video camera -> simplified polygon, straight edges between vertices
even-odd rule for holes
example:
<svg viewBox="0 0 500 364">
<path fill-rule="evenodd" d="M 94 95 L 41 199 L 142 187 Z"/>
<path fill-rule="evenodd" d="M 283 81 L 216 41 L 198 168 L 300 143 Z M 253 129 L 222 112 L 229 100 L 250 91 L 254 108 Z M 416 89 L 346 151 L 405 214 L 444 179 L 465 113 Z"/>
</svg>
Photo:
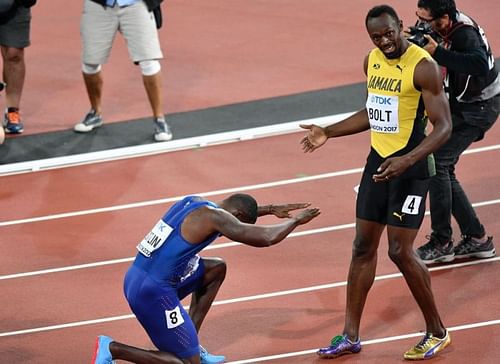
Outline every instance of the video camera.
<svg viewBox="0 0 500 364">
<path fill-rule="evenodd" d="M 409 27 L 409 31 L 407 32 L 411 35 L 407 39 L 411 42 L 423 48 L 429 41 L 423 35 L 430 35 L 434 40 L 439 41 L 439 35 L 433 31 L 430 23 L 426 22 L 418 22 L 413 26 Z"/>
</svg>

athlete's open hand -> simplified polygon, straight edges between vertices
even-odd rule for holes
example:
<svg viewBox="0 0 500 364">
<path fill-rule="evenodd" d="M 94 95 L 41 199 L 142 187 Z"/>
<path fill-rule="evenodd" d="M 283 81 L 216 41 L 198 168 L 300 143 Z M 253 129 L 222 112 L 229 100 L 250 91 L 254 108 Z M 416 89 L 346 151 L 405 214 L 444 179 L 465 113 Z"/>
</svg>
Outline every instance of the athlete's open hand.
<svg viewBox="0 0 500 364">
<path fill-rule="evenodd" d="M 299 124 L 301 128 L 309 130 L 306 136 L 301 140 L 302 148 L 304 152 L 311 152 L 320 147 L 326 142 L 328 138 L 325 132 L 324 128 L 313 124 Z"/>
<path fill-rule="evenodd" d="M 293 203 L 291 204 L 275 205 L 271 205 L 270 211 L 270 215 L 271 214 L 279 218 L 291 218 L 290 211 L 306 208 L 310 206 L 310 203 Z"/>
<path fill-rule="evenodd" d="M 302 211 L 297 214 L 296 216 L 297 222 L 298 220 L 299 225 L 305 224 L 307 223 L 316 217 L 320 215 L 320 212 L 319 208 L 309 208 L 307 209 Z"/>
</svg>

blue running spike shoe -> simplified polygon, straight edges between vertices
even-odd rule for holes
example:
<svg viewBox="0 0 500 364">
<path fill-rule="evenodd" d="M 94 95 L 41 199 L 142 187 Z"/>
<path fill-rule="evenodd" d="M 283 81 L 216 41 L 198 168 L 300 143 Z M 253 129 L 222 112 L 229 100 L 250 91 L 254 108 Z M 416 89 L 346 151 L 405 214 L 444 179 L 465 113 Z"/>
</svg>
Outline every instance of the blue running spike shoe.
<svg viewBox="0 0 500 364">
<path fill-rule="evenodd" d="M 359 338 L 355 342 L 351 342 L 347 337 L 347 334 L 335 336 L 331 341 L 331 345 L 327 347 L 322 348 L 317 351 L 317 354 L 322 358 L 328 359 L 335 358 L 342 355 L 349 354 L 359 353 L 361 350 L 361 343 Z"/>
<path fill-rule="evenodd" d="M 201 364 L 213 364 L 224 363 L 225 359 L 225 356 L 219 355 L 213 355 L 209 353 L 208 352 L 205 348 L 200 345 L 200 354 Z"/>
<path fill-rule="evenodd" d="M 112 356 L 109 348 L 110 344 L 113 340 L 113 339 L 107 336 L 102 335 L 97 337 L 93 358 L 91 364 L 114 364 L 116 363 L 112 360 Z"/>
</svg>

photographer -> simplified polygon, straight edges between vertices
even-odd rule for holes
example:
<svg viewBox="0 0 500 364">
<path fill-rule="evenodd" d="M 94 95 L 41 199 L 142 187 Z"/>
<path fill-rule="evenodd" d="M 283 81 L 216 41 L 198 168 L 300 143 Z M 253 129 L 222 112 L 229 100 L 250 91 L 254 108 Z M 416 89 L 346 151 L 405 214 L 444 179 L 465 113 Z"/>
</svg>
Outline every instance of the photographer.
<svg viewBox="0 0 500 364">
<path fill-rule="evenodd" d="M 416 14 L 420 23 L 429 23 L 432 29 L 443 40 L 438 44 L 431 35 L 423 35 L 428 42 L 423 46 L 443 68 L 444 84 L 452 114 L 453 130 L 451 138 L 434 153 L 436 164 L 436 174 L 431 180 L 429 192 L 432 232 L 427 243 L 417 249 L 417 253 L 426 264 L 451 261 L 455 258 L 486 258 L 496 255 L 491 235 L 488 237 L 473 208 L 455 175 L 455 167 L 461 154 L 474 142 L 482 139 L 485 133 L 498 118 L 500 106 L 500 79 L 494 61 L 493 55 L 483 30 L 473 19 L 457 10 L 454 0 L 419 0 Z M 463 239 L 454 247 L 452 238 L 451 214 L 456 219 Z"/>
<path fill-rule="evenodd" d="M 5 98 L 5 103 L 6 109 L 3 122 L 3 127 L 6 133 L 19 134 L 24 130 L 19 111 L 21 96 L 24 84 L 25 74 L 25 69 L 24 48 L 30 45 L 30 33 L 31 13 L 30 9 L 36 2 L 36 0 L 0 0 L 0 44 L 3 62 L 3 72 L 4 80 L 7 84 Z M 0 132 L 0 145 L 3 140 L 4 131 Z"/>
</svg>

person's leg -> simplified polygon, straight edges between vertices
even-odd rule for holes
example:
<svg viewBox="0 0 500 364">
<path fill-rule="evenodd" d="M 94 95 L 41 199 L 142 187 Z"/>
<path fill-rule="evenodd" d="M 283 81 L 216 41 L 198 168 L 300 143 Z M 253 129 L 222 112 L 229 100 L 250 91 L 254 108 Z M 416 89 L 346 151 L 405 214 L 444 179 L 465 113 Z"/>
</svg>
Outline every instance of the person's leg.
<svg viewBox="0 0 500 364">
<path fill-rule="evenodd" d="M 102 125 L 103 121 L 101 116 L 102 110 L 102 100 L 103 78 L 101 69 L 101 65 L 107 62 L 110 54 L 113 42 L 119 27 L 117 12 L 117 8 L 106 8 L 89 0 L 85 0 L 83 6 L 83 10 L 81 18 L 80 29 L 82 48 L 82 74 L 91 109 L 81 122 L 77 123 L 74 128 L 76 132 L 88 132 Z"/>
<path fill-rule="evenodd" d="M 433 234 L 442 241 L 451 240 L 451 215 L 453 215 L 465 230 L 484 231 L 480 225 L 479 221 L 465 193 L 455 175 L 455 167 L 459 160 L 460 155 L 480 136 L 481 130 L 476 127 L 463 123 L 455 127 L 448 142 L 435 153 L 437 175 L 431 179 L 430 190 L 429 188 L 431 212 L 431 221 Z"/>
<path fill-rule="evenodd" d="M 426 325 L 426 336 L 417 344 L 404 353 L 404 359 L 426 359 L 435 355 L 450 343 L 450 337 L 439 316 L 432 291 L 429 273 L 425 265 L 413 250 L 413 244 L 424 217 L 426 198 L 430 180 L 426 179 L 400 179 L 395 181 L 390 192 L 389 212 L 394 211 L 388 218 L 387 232 L 389 247 L 389 257 L 397 266 L 402 273 L 412 294 L 423 314 Z"/>
<path fill-rule="evenodd" d="M 116 342 L 112 338 L 100 336 L 97 341 L 96 352 L 96 358 L 100 355 L 110 360 L 119 359 L 137 363 L 200 363 L 200 350 L 196 329 L 188 313 L 184 308 L 180 301 L 175 288 L 165 284 L 160 285 L 148 275 L 148 273 L 132 265 L 126 273 L 124 281 L 124 290 L 125 296 L 133 313 L 150 338 L 157 350 L 146 350 Z M 95 364 L 101 364 L 97 360 Z M 101 351 L 98 347 L 103 346 Z"/>
<path fill-rule="evenodd" d="M 177 291 L 178 296 L 181 300 L 191 293 L 191 300 L 189 310 L 189 315 L 197 332 L 199 332 L 201 326 L 217 294 L 219 289 L 225 278 L 227 268 L 225 262 L 219 258 L 203 258 L 196 256 L 187 264 L 193 268 L 178 286 Z M 221 363 L 225 361 L 225 356 L 211 354 L 201 345 L 199 345 L 201 362 L 203 364 Z"/>
<path fill-rule="evenodd" d="M 4 129 L 1 125 L 0 127 L 0 145 L 3 144 L 3 143 L 5 139 L 5 134 Z"/>
<path fill-rule="evenodd" d="M 445 333 L 445 329 L 439 316 L 432 292 L 429 273 L 426 267 L 413 251 L 413 243 L 419 229 L 411 229 L 393 226 L 388 226 L 389 256 L 402 273 L 413 295 L 423 314 L 426 324 L 427 331 L 438 337 L 443 337 Z"/>
<path fill-rule="evenodd" d="M 5 98 L 6 96 L 6 106 L 7 108 L 11 107 L 18 108 L 20 107 L 20 102 L 24 84 L 25 76 L 25 66 L 24 49 L 20 48 L 6 47 L 2 46 L 1 49 L 3 60 L 3 80 L 7 83 Z"/>
<path fill-rule="evenodd" d="M 432 233 L 428 242 L 417 249 L 417 255 L 427 264 L 452 261 L 454 257 L 452 232 L 451 219 L 452 215 L 463 223 L 476 231 L 482 228 L 469 201 L 455 175 L 455 168 L 460 156 L 480 134 L 480 129 L 466 124 L 453 115 L 456 125 L 449 140 L 434 153 L 436 168 L 436 175 L 431 178 L 429 188 L 429 196 Z"/>
<path fill-rule="evenodd" d="M 162 84 L 161 71 L 160 71 L 152 75 L 142 75 L 144 85 L 153 114 L 154 118 L 164 118 L 162 99 Z"/>
<path fill-rule="evenodd" d="M 138 364 L 181 364 L 185 363 L 196 364 L 200 363 L 199 354 L 186 359 L 181 359 L 170 353 L 153 350 L 146 350 L 113 341 L 109 344 L 109 349 L 112 355 L 113 360 L 124 360 Z"/>
<path fill-rule="evenodd" d="M 404 358 L 408 360 L 414 360 L 429 359 L 433 357 L 451 343 L 450 335 L 444 326 L 439 315 L 432 291 L 430 277 L 426 266 L 418 257 L 413 249 L 413 242 L 418 231 L 417 229 L 411 229 L 392 226 L 388 226 L 389 254 L 392 261 L 397 265 L 403 276 L 424 317 L 426 325 L 426 334 L 419 342 L 404 353 Z"/>
<path fill-rule="evenodd" d="M 361 317 L 368 293 L 374 281 L 377 262 L 377 251 L 381 235 L 385 226 L 381 224 L 360 219 L 356 219 L 356 234 L 353 245 L 351 261 L 348 276 L 346 310 L 345 324 L 343 333 L 352 341 L 358 340 L 359 336 L 359 329 Z"/>
<path fill-rule="evenodd" d="M 0 38 L 1 50 L 3 61 L 3 80 L 6 84 L 5 97 L 5 101 L 6 110 L 3 123 L 5 128 L 5 133 L 15 134 L 19 134 L 23 132 L 24 128 L 19 111 L 20 107 L 22 93 L 24 85 L 26 69 L 25 64 L 25 54 L 24 49 L 30 45 L 30 36 L 31 12 L 29 8 L 19 7 L 10 19 L 0 25 Z"/>
<path fill-rule="evenodd" d="M 139 65 L 142 72 L 143 82 L 152 111 L 155 128 L 154 137 L 155 141 L 166 141 L 171 140 L 173 136 L 169 126 L 165 120 L 165 115 L 163 107 L 163 98 L 161 72 L 161 64 L 158 62 L 163 58 L 154 16 L 148 10 L 144 2 L 138 2 L 126 8 L 120 15 L 120 30 L 126 40 L 130 57 L 134 63 Z"/>
<path fill-rule="evenodd" d="M 101 115 L 102 95 L 103 79 L 102 75 L 102 71 L 98 71 L 97 73 L 93 74 L 89 74 L 82 72 L 83 77 L 87 93 L 91 106 L 92 110 L 94 110 L 96 115 Z"/>
<path fill-rule="evenodd" d="M 361 342 L 359 336 L 360 321 L 368 293 L 374 281 L 377 261 L 377 250 L 382 232 L 385 225 L 357 218 L 356 223 L 356 236 L 353 243 L 352 256 L 348 275 L 346 304 L 344 328 L 342 335 L 338 335 L 333 338 L 329 346 L 319 349 L 317 353 L 321 358 L 335 358 L 342 355 L 357 353 L 361 352 Z"/>
<path fill-rule="evenodd" d="M 225 262 L 219 258 L 201 258 L 205 267 L 205 271 L 201 285 L 193 292 L 189 309 L 189 314 L 198 332 L 205 318 L 207 313 L 211 306 L 225 278 L 227 268 Z"/>
<path fill-rule="evenodd" d="M 432 236 L 443 245 L 452 240 L 451 216 L 452 204 L 452 194 L 450 173 L 453 173 L 454 165 L 458 159 L 459 153 L 456 152 L 456 148 L 455 141 L 452 136 L 445 145 L 441 146 L 439 150 L 434 153 L 436 169 L 436 175 L 431 178 L 429 188 L 429 201 L 431 221 Z"/>
</svg>

